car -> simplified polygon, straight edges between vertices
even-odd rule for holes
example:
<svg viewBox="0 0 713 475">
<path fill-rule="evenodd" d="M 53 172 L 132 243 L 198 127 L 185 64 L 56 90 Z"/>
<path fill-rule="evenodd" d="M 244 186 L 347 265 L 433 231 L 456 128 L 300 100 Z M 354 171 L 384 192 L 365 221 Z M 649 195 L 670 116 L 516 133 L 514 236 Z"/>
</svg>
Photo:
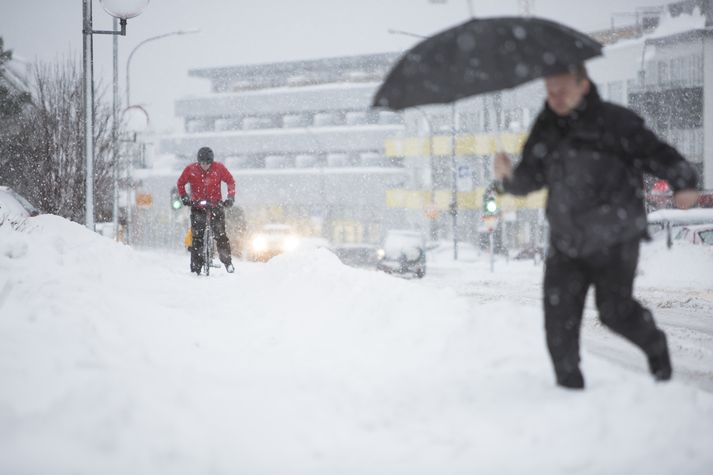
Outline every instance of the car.
<svg viewBox="0 0 713 475">
<path fill-rule="evenodd" d="M 418 278 L 423 278 L 426 273 L 426 245 L 424 236 L 420 232 L 407 230 L 392 230 L 387 232 L 382 248 L 378 252 L 379 259 L 377 263 L 377 269 L 390 274 L 398 274 L 406 276 L 414 276 Z"/>
<path fill-rule="evenodd" d="M 0 216 L 5 216 L 17 218 L 25 218 L 39 215 L 40 213 L 38 209 L 32 205 L 29 201 L 9 187 L 5 186 L 0 186 Z"/>
<path fill-rule="evenodd" d="M 541 246 L 529 246 L 522 249 L 515 255 L 513 259 L 518 260 L 526 260 L 531 259 L 537 261 L 542 261 L 544 257 L 544 248 Z"/>
<path fill-rule="evenodd" d="M 673 237 L 677 235 L 684 226 L 698 225 L 703 224 L 713 224 L 713 208 L 695 208 L 686 210 L 676 209 L 663 209 L 652 212 L 647 215 L 648 234 L 655 240 L 665 239 L 668 247 L 671 247 L 673 243 Z"/>
<path fill-rule="evenodd" d="M 370 268 L 375 268 L 379 259 L 378 254 L 379 247 L 375 244 L 361 243 L 353 243 L 349 244 L 342 244 L 334 246 L 332 250 L 337 256 L 343 264 L 353 267 Z"/>
<path fill-rule="evenodd" d="M 295 251 L 300 247 L 301 241 L 299 236 L 292 226 L 285 224 L 274 223 L 262 226 L 259 231 L 253 234 L 249 242 L 249 246 L 247 256 L 249 260 L 266 262 L 273 257 L 282 253 Z"/>
<path fill-rule="evenodd" d="M 713 224 L 705 224 L 701 225 L 691 225 L 682 227 L 674 239 L 684 241 L 692 244 L 713 246 Z"/>
</svg>

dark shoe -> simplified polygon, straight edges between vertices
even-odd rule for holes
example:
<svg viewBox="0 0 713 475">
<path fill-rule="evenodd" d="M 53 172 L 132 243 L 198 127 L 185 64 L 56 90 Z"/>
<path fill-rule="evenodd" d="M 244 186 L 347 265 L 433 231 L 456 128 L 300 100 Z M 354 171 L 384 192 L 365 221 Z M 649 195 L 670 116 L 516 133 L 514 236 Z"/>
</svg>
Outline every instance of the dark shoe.
<svg viewBox="0 0 713 475">
<path fill-rule="evenodd" d="M 581 372 L 578 368 L 576 371 L 569 372 L 567 373 L 557 374 L 557 384 L 562 387 L 570 389 L 584 389 L 584 380 Z"/>
<path fill-rule="evenodd" d="M 229 273 L 234 273 L 234 266 L 230 263 L 225 265 L 226 271 Z"/>
<path fill-rule="evenodd" d="M 201 274 L 202 266 L 194 263 L 191 263 L 191 273 L 195 273 L 198 275 L 200 275 Z"/>
<path fill-rule="evenodd" d="M 663 345 L 661 352 L 656 355 L 647 357 L 650 371 L 656 381 L 666 381 L 671 379 L 672 375 L 672 367 L 666 342 L 666 337 L 662 333 Z"/>
</svg>

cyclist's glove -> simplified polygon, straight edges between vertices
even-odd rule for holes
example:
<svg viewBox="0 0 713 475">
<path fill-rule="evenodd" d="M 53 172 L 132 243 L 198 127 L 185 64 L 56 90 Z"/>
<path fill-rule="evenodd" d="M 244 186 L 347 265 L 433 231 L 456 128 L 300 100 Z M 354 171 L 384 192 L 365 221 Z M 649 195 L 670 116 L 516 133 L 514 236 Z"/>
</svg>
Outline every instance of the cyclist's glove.
<svg viewBox="0 0 713 475">
<path fill-rule="evenodd" d="M 189 206 L 191 203 L 190 197 L 188 195 L 184 195 L 182 196 L 181 197 L 181 202 L 182 202 L 184 206 Z"/>
<path fill-rule="evenodd" d="M 223 203 L 224 207 L 228 208 L 233 206 L 234 202 L 234 199 L 232 198 L 227 198 Z"/>
</svg>

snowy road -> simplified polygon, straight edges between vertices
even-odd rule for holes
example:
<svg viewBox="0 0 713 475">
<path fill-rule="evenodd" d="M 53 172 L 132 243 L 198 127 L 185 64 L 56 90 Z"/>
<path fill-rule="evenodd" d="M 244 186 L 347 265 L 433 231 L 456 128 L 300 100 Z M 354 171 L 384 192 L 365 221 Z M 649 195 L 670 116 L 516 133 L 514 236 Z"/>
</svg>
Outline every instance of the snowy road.
<svg viewBox="0 0 713 475">
<path fill-rule="evenodd" d="M 688 382 L 682 369 L 710 368 L 709 335 L 695 327 L 697 315 L 690 314 L 681 329 L 670 328 L 677 379 L 658 385 L 644 372 L 642 355 L 625 356 L 631 349 L 594 326 L 587 326 L 583 364 L 588 389 L 575 393 L 555 387 L 545 348 L 538 302 L 540 270 L 530 263 L 511 263 L 490 276 L 484 259 L 454 263 L 434 256 L 426 280 L 404 280 L 373 271 L 348 268 L 325 250 L 278 257 L 265 264 L 239 263 L 231 276 L 221 268 L 208 278 L 189 274 L 187 255 L 128 249 L 55 216 L 38 216 L 19 229 L 0 228 L 0 473 L 83 474 L 204 474 L 263 473 L 358 474 L 509 473 L 598 475 L 602 473 L 709 474 L 713 461 L 713 395 Z M 643 260 L 642 295 L 672 312 L 706 307 L 713 256 L 702 249 L 682 250 Z M 649 268 L 673 268 L 670 258 L 687 268 L 686 274 L 651 275 Z M 604 345 L 621 345 L 622 354 Z"/>
<path fill-rule="evenodd" d="M 638 286 L 635 292 L 636 297 L 652 310 L 658 325 L 666 331 L 670 345 L 676 380 L 713 393 L 713 289 L 667 288 L 665 281 L 656 286 Z M 467 250 L 461 250 L 462 257 L 458 263 L 453 262 L 451 248 L 447 247 L 436 254 L 432 260 L 426 282 L 436 286 L 453 288 L 459 295 L 468 299 L 471 309 L 484 303 L 504 301 L 537 308 L 541 313 L 542 265 L 529 261 L 513 261 L 498 260 L 492 273 L 488 256 Z M 591 288 L 586 302 L 582 333 L 583 359 L 590 353 L 642 374 L 648 374 L 645 359 L 639 350 L 610 331 L 599 322 Z M 645 252 L 642 259 L 649 257 Z"/>
</svg>

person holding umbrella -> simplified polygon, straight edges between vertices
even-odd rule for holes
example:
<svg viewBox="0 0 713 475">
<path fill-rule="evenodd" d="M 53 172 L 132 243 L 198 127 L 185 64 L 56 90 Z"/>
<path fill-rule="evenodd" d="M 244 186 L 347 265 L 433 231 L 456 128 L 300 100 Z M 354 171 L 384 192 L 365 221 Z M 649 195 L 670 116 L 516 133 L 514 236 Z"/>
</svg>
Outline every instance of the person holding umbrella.
<svg viewBox="0 0 713 475">
<path fill-rule="evenodd" d="M 602 54 L 602 45 L 587 35 L 554 21 L 532 17 L 475 18 L 425 39 L 404 54 L 389 73 L 373 99 L 372 106 L 398 110 L 421 105 L 453 102 L 466 97 L 512 88 L 537 78 L 545 78 L 547 100 L 522 151 L 522 159 L 515 168 L 506 154 L 497 154 L 493 167 L 501 190 L 520 196 L 544 187 L 548 189 L 546 210 L 550 228 L 550 244 L 544 279 L 544 302 L 546 337 L 558 385 L 568 388 L 584 388 L 584 379 L 579 366 L 579 336 L 585 296 L 593 284 L 601 322 L 642 349 L 648 358 L 649 369 L 657 381 L 670 380 L 672 371 L 665 334 L 655 325 L 651 312 L 632 297 L 633 281 L 638 261 L 640 239 L 647 237 L 647 225 L 643 197 L 643 172 L 666 179 L 675 193 L 676 205 L 685 209 L 697 203 L 697 172 L 675 149 L 658 139 L 631 110 L 603 101 L 588 76 L 584 61 Z"/>
<path fill-rule="evenodd" d="M 547 99 L 523 148 L 522 159 L 515 168 L 504 153 L 495 156 L 494 173 L 504 191 L 516 195 L 524 195 L 544 187 L 548 189 L 546 212 L 550 230 L 550 240 L 544 278 L 544 305 L 546 338 L 558 385 L 579 390 L 584 387 L 579 351 L 580 328 L 586 295 L 590 286 L 594 286 L 596 304 L 602 323 L 640 348 L 647 355 L 649 370 L 658 382 L 671 379 L 672 369 L 665 333 L 656 326 L 650 311 L 632 297 L 633 282 L 638 260 L 640 239 L 647 238 L 647 224 L 643 196 L 643 172 L 667 180 L 674 191 L 674 201 L 678 207 L 687 208 L 696 204 L 697 171 L 675 149 L 657 138 L 632 111 L 602 100 L 581 63 L 570 72 L 545 77 Z"/>
</svg>

